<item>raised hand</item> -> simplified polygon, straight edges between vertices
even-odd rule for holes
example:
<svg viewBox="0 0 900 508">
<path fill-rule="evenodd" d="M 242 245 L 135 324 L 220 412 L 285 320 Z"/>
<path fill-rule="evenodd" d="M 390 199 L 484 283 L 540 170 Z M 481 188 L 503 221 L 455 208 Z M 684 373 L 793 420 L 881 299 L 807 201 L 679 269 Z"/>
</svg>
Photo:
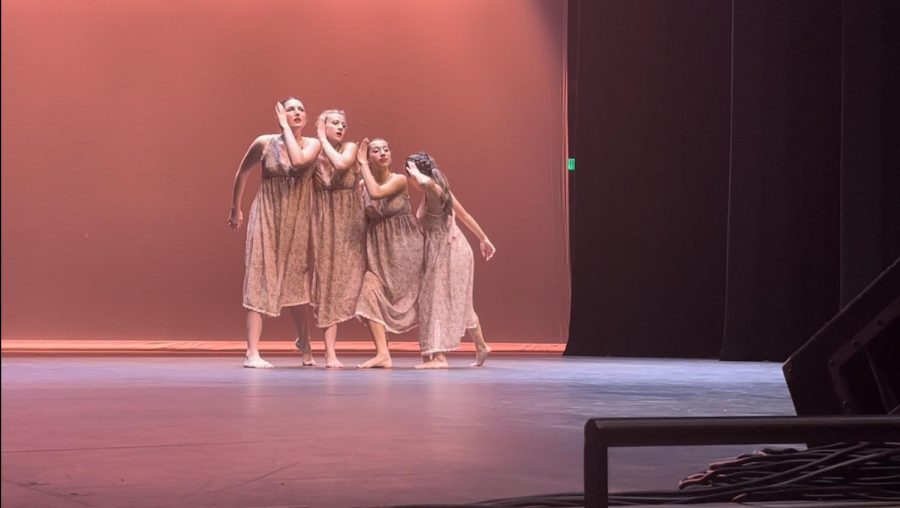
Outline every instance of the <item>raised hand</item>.
<svg viewBox="0 0 900 508">
<path fill-rule="evenodd" d="M 496 249 L 489 239 L 486 238 L 480 242 L 480 249 L 483 256 L 486 260 L 490 260 L 496 252 Z"/>
<path fill-rule="evenodd" d="M 318 138 L 323 144 L 327 142 L 327 138 L 325 126 L 324 122 L 318 119 L 316 123 L 317 135 Z"/>
<path fill-rule="evenodd" d="M 280 102 L 276 102 L 275 110 L 279 125 L 282 130 L 289 129 L 289 125 L 284 107 Z"/>
<path fill-rule="evenodd" d="M 407 171 L 417 180 L 419 184 L 424 185 L 431 181 L 431 178 L 421 172 L 417 166 L 414 161 L 410 160 L 407 163 Z"/>
<path fill-rule="evenodd" d="M 368 138 L 364 138 L 358 145 L 357 156 L 357 161 L 361 164 L 368 164 L 368 154 L 369 142 Z"/>
</svg>

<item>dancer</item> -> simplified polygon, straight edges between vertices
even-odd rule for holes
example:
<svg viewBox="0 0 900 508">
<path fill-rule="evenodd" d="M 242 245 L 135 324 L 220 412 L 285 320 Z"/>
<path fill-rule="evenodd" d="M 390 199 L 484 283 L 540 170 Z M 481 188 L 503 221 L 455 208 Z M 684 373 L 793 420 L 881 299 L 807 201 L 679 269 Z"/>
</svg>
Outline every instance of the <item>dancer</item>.
<svg viewBox="0 0 900 508">
<path fill-rule="evenodd" d="M 296 327 L 305 366 L 314 365 L 304 304 L 309 303 L 308 245 L 310 224 L 311 184 L 314 165 L 320 150 L 320 142 L 316 139 L 302 136 L 302 130 L 308 120 L 304 104 L 298 98 L 290 97 L 276 104 L 276 114 L 282 133 L 261 135 L 249 147 L 235 175 L 231 211 L 227 224 L 238 232 L 243 222 L 241 200 L 249 173 L 259 164 L 262 170 L 260 188 L 251 206 L 248 220 L 245 253 L 245 274 L 243 290 L 243 305 L 246 309 L 247 347 L 244 368 L 273 368 L 272 364 L 261 358 L 258 347 L 262 329 L 263 316 L 278 317 L 284 307 L 288 308 Z"/>
<path fill-rule="evenodd" d="M 317 124 L 317 135 L 322 148 L 317 160 L 314 184 L 312 236 L 315 265 L 313 280 L 313 305 L 317 327 L 325 329 L 326 368 L 343 368 L 336 354 L 337 325 L 355 316 L 357 302 L 366 266 L 365 248 L 366 244 L 366 220 L 359 186 L 360 176 L 357 160 L 357 144 L 343 141 L 347 127 L 346 116 L 342 110 L 328 110 L 320 114 Z"/>
<path fill-rule="evenodd" d="M 376 349 L 375 356 L 358 366 L 362 368 L 390 368 L 392 363 L 385 332 L 402 333 L 417 325 L 417 311 L 416 304 L 423 261 L 423 238 L 411 213 L 406 175 L 393 173 L 390 168 L 392 161 L 390 147 L 385 139 L 376 138 L 371 141 L 364 139 L 360 144 L 357 157 L 364 184 L 364 198 L 367 221 L 367 267 L 355 314 L 366 320 Z"/>
<path fill-rule="evenodd" d="M 420 350 L 424 361 L 415 367 L 425 369 L 449 367 L 445 353 L 457 349 L 461 338 L 467 330 L 475 345 L 477 358 L 471 366 L 483 366 L 491 349 L 485 341 L 480 323 L 473 307 L 474 260 L 471 247 L 455 222 L 457 216 L 479 240 L 481 253 L 489 261 L 497 250 L 474 218 L 467 212 L 451 192 L 447 178 L 436 165 L 434 159 L 426 152 L 419 152 L 409 157 L 406 168 L 412 179 L 413 185 L 424 193 L 416 214 L 425 238 L 424 270 L 421 281 L 418 302 Z"/>
</svg>

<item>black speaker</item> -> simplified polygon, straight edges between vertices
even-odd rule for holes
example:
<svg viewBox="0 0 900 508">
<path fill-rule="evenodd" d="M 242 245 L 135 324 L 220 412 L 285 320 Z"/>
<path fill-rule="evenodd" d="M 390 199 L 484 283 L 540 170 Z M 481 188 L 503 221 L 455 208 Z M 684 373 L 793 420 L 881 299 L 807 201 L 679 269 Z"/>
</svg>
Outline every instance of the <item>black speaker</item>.
<svg viewBox="0 0 900 508">
<path fill-rule="evenodd" d="M 898 258 L 852 301 L 842 309 L 784 363 L 783 371 L 798 416 L 878 414 L 900 414 L 900 314 L 900 258 Z"/>
</svg>

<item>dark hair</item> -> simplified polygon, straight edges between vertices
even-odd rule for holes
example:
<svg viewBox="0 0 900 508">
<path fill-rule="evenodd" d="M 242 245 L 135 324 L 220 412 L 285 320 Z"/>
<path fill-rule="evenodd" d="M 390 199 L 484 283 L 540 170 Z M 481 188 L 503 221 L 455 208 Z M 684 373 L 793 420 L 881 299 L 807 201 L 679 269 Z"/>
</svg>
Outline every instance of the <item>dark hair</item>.
<svg viewBox="0 0 900 508">
<path fill-rule="evenodd" d="M 390 149 L 390 145 L 388 141 L 384 138 L 380 137 L 374 137 L 376 138 L 372 138 L 369 142 L 369 145 L 367 149 L 366 155 L 367 159 L 371 150 L 371 144 L 375 142 L 376 141 L 383 141 L 387 146 L 389 151 Z"/>
<path fill-rule="evenodd" d="M 279 101 L 282 105 L 283 106 L 285 106 L 287 101 L 291 100 L 295 100 L 302 103 L 302 102 L 303 101 L 296 97 L 292 96 L 288 96 Z"/>
<path fill-rule="evenodd" d="M 422 173 L 431 178 L 441 187 L 442 191 L 441 199 L 442 211 L 446 213 L 452 210 L 453 203 L 448 181 L 445 175 L 438 168 L 433 158 L 427 152 L 417 152 L 408 157 L 407 162 L 414 162 L 416 166 Z"/>
</svg>

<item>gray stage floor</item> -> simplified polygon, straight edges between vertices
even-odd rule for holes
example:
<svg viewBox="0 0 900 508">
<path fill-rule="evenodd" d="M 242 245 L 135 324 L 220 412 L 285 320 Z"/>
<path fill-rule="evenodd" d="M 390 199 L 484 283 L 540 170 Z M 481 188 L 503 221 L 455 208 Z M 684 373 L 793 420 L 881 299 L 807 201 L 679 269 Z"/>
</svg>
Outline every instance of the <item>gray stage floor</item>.
<svg viewBox="0 0 900 508">
<path fill-rule="evenodd" d="M 699 416 L 794 415 L 779 363 L 730 363 L 696 360 L 576 358 L 534 355 L 494 355 L 482 369 L 470 369 L 468 355 L 451 357 L 451 370 L 422 372 L 410 368 L 418 358 L 397 355 L 394 370 L 299 368 L 297 356 L 269 357 L 278 368 L 271 370 L 242 369 L 239 357 L 3 357 L 2 366 L 2 502 L 4 507 L 155 507 L 214 506 L 218 507 L 359 506 L 423 503 L 465 503 L 494 498 L 582 490 L 582 429 L 587 418 L 603 416 Z M 748 446 L 716 447 L 634 448 L 611 450 L 611 491 L 675 487 L 680 478 L 701 470 L 712 460 L 754 450 Z M 365 357 L 343 356 L 345 364 L 357 364 Z"/>
</svg>

